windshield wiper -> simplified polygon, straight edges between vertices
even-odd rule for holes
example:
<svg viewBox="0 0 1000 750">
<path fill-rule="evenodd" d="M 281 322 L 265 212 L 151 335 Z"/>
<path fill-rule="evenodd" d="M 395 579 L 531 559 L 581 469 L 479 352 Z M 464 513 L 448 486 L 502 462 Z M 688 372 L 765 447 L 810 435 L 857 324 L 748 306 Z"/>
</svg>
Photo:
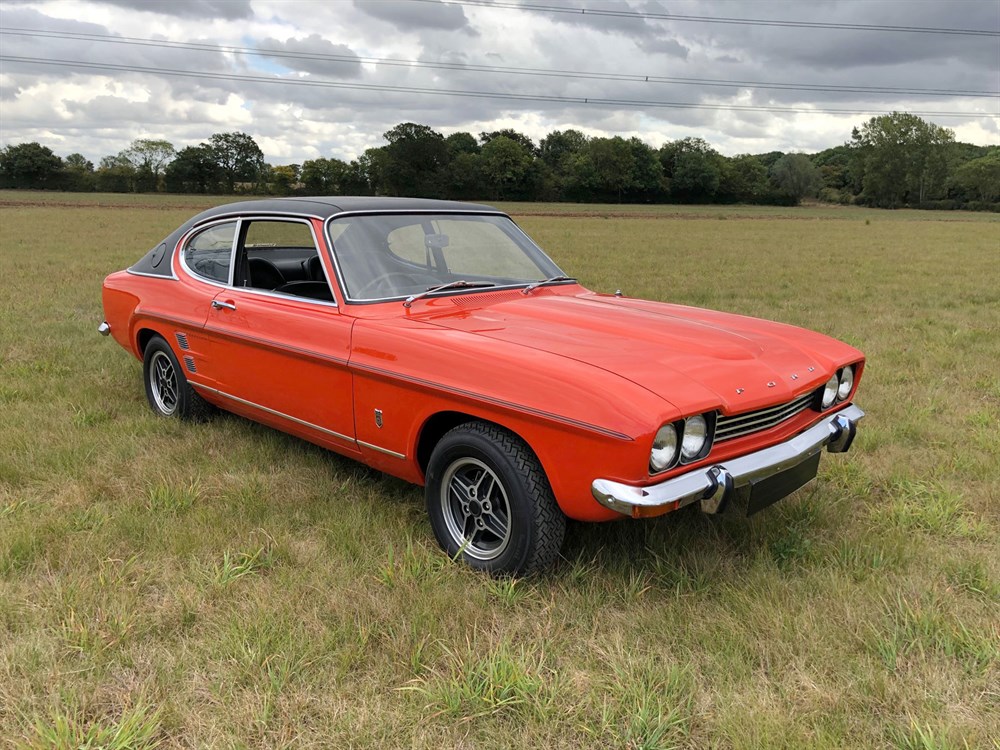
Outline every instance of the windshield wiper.
<svg viewBox="0 0 1000 750">
<path fill-rule="evenodd" d="M 549 278 L 533 282 L 527 286 L 522 290 L 522 294 L 526 295 L 536 288 L 553 283 L 565 281 L 575 281 L 578 279 L 563 275 L 558 275 Z"/>
<path fill-rule="evenodd" d="M 403 305 L 406 308 L 410 308 L 413 302 L 424 297 L 436 292 L 449 289 L 460 288 L 493 287 L 497 284 L 490 282 L 471 282 L 464 280 L 457 280 L 448 283 L 427 288 L 425 291 L 409 296 L 404 300 Z"/>
</svg>

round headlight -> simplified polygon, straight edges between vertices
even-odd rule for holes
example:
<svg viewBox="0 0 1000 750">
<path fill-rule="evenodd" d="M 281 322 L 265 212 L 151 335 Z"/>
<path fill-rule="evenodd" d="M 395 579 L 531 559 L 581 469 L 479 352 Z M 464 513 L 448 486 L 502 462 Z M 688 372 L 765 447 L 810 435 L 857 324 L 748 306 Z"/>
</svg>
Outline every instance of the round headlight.
<svg viewBox="0 0 1000 750">
<path fill-rule="evenodd" d="M 840 383 L 838 376 L 835 373 L 827 382 L 824 387 L 821 404 L 823 409 L 832 405 L 836 399 Z"/>
<path fill-rule="evenodd" d="M 839 400 L 844 400 L 849 396 L 853 388 L 854 380 L 854 370 L 853 366 L 848 366 L 843 369 L 840 378 L 840 382 L 837 395 Z"/>
<path fill-rule="evenodd" d="M 652 471 L 657 472 L 665 470 L 671 466 L 676 456 L 677 450 L 677 433 L 673 424 L 666 424 L 661 427 L 656 434 L 650 456 L 649 464 Z"/>
<path fill-rule="evenodd" d="M 706 421 L 704 417 L 700 415 L 696 415 L 688 418 L 685 423 L 681 449 L 683 458 L 689 460 L 698 456 L 702 451 L 705 446 L 708 435 L 708 430 Z"/>
</svg>

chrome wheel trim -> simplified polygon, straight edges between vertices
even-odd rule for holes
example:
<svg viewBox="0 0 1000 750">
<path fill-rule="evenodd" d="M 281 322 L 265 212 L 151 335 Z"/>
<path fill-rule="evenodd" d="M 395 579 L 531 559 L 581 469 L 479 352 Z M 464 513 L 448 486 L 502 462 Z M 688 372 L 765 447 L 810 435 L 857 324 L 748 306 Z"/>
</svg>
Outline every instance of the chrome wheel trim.
<svg viewBox="0 0 1000 750">
<path fill-rule="evenodd" d="M 477 560 L 488 561 L 498 558 L 508 547 L 511 537 L 510 506 L 505 488 L 496 473 L 486 463 L 471 457 L 462 457 L 452 462 L 445 471 L 441 482 L 440 501 L 442 515 L 449 534 L 462 552 L 469 557 Z"/>
<path fill-rule="evenodd" d="M 171 416 L 176 412 L 178 405 L 178 396 L 177 373 L 171 360 L 163 351 L 155 351 L 152 356 L 149 365 L 149 384 L 154 401 L 159 411 L 166 416 Z"/>
</svg>

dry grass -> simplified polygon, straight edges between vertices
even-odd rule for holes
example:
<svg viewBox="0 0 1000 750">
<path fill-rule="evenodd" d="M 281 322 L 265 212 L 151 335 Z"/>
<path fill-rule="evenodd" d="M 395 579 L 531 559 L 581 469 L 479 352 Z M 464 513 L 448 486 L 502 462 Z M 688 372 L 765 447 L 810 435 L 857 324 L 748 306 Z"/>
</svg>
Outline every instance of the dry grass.
<svg viewBox="0 0 1000 750">
<path fill-rule="evenodd" d="M 869 414 L 852 454 L 824 459 L 818 481 L 748 522 L 722 521 L 687 512 L 644 523 L 573 527 L 561 561 L 548 575 L 528 580 L 492 580 L 454 565 L 434 546 L 419 490 L 233 416 L 191 426 L 156 420 L 145 406 L 137 363 L 97 333 L 102 275 L 129 264 L 209 199 L 3 194 L 0 200 L 0 415 L 0 742 L 39 748 L 506 747 L 886 747 L 924 749 L 1000 747 L 1000 436 L 1000 231 L 995 217 L 831 209 L 779 210 L 651 207 L 657 218 L 574 216 L 568 205 L 520 221 L 561 265 L 593 288 L 760 315 L 825 331 L 858 345 L 870 358 L 859 401 Z M 836 222 L 812 215 L 835 210 Z"/>
</svg>

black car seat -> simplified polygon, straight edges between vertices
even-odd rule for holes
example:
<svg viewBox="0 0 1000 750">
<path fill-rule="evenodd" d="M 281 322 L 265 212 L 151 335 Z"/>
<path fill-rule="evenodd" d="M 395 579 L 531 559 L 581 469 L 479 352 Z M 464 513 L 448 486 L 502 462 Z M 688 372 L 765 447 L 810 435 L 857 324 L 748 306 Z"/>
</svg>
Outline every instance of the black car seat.
<svg viewBox="0 0 1000 750">
<path fill-rule="evenodd" d="M 285 280 L 283 275 L 279 269 L 270 261 L 260 258 L 249 258 L 248 265 L 250 280 L 250 286 L 255 288 L 272 290 L 284 284 Z"/>
<path fill-rule="evenodd" d="M 307 276 L 309 280 L 326 282 L 326 278 L 319 255 L 314 255 L 307 260 L 305 265 Z"/>
</svg>

